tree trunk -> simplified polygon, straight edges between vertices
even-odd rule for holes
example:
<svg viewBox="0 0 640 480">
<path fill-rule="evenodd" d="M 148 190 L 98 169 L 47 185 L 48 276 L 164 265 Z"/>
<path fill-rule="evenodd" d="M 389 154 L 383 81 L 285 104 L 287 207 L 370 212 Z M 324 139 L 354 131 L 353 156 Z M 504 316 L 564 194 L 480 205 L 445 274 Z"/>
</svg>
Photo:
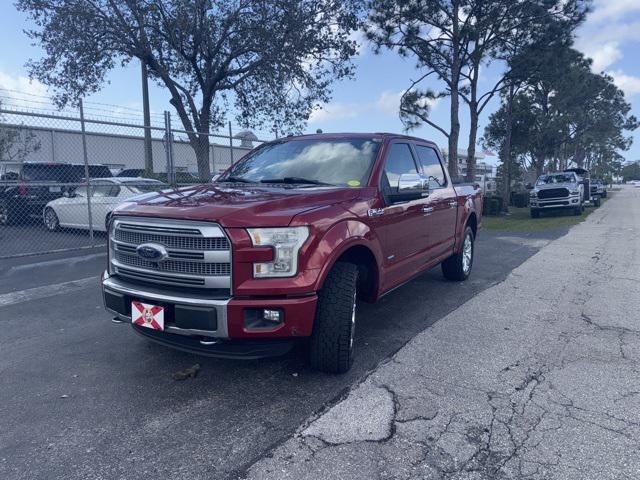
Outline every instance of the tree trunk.
<svg viewBox="0 0 640 480">
<path fill-rule="evenodd" d="M 451 77 L 450 88 L 451 92 L 450 113 L 450 134 L 448 140 L 448 168 L 452 181 L 456 182 L 459 176 L 458 169 L 458 157 L 457 152 L 460 127 L 459 118 L 459 95 L 458 90 L 460 73 L 459 42 L 459 2 L 454 0 L 452 4 L 453 37 L 452 40 Z"/>
<path fill-rule="evenodd" d="M 508 211 L 511 185 L 511 172 L 512 162 L 511 147 L 513 124 L 513 116 L 514 88 L 513 84 L 511 84 L 509 90 L 507 101 L 507 107 L 505 139 L 503 147 L 503 193 L 503 206 L 505 211 Z"/>
<path fill-rule="evenodd" d="M 211 180 L 210 157 L 209 153 L 210 149 L 209 138 L 205 133 L 197 133 L 195 139 L 190 142 L 196 154 L 197 163 L 199 179 L 204 182 L 208 182 Z"/>
<path fill-rule="evenodd" d="M 469 104 L 470 114 L 470 123 L 469 142 L 467 152 L 467 170 L 465 180 L 467 182 L 475 183 L 476 171 L 476 161 L 475 156 L 477 136 L 478 123 L 477 102 L 473 101 Z"/>
<path fill-rule="evenodd" d="M 543 174 L 544 170 L 545 161 L 545 157 L 542 155 L 537 155 L 535 161 L 536 175 L 538 177 Z"/>
</svg>

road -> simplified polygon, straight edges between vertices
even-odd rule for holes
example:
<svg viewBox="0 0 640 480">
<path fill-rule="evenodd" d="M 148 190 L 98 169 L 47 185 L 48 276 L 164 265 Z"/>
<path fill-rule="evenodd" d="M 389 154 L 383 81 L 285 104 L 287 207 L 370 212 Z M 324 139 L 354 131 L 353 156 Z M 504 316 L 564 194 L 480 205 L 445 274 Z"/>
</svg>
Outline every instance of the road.
<svg viewBox="0 0 640 480">
<path fill-rule="evenodd" d="M 45 258 L 0 260 L 0 353 L 0 479 L 185 478 L 232 478 L 290 435 L 308 416 L 339 396 L 418 333 L 487 288 L 502 281 L 515 268 L 564 230 L 524 236 L 485 232 L 479 237 L 472 279 L 462 284 L 445 282 L 436 268 L 372 305 L 362 305 L 358 317 L 357 358 L 353 370 L 342 377 L 315 373 L 308 368 L 301 350 L 281 358 L 247 362 L 200 358 L 152 344 L 135 335 L 127 325 L 114 325 L 102 307 L 97 277 L 106 260 L 101 254 L 71 257 L 59 254 Z M 197 378 L 180 382 L 173 380 L 171 374 L 197 363 L 202 366 Z"/>
<path fill-rule="evenodd" d="M 326 410 L 304 422 L 296 434 L 250 468 L 244 478 L 249 480 L 328 479 L 355 480 L 381 479 L 478 480 L 498 479 L 539 480 L 635 480 L 640 478 L 640 391 L 640 290 L 640 189 L 625 188 L 583 222 L 518 267 L 502 282 L 482 292 L 418 335 Z"/>
</svg>

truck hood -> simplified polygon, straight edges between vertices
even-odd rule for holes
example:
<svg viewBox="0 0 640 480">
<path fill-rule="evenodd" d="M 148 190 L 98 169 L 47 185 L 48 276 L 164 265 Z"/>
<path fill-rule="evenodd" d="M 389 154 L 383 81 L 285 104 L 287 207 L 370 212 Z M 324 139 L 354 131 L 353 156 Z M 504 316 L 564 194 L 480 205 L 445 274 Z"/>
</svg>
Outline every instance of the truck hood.
<svg viewBox="0 0 640 480">
<path fill-rule="evenodd" d="M 554 183 L 550 184 L 546 184 L 537 186 L 533 189 L 537 191 L 544 190 L 562 188 L 566 188 L 570 191 L 577 190 L 578 188 L 578 184 L 574 183 Z"/>
<path fill-rule="evenodd" d="M 115 210 L 114 214 L 203 221 L 215 221 L 226 227 L 288 226 L 294 216 L 308 210 L 356 199 L 360 188 L 324 187 L 292 188 L 288 186 L 273 186 L 206 184 L 143 194 L 128 200 Z"/>
</svg>

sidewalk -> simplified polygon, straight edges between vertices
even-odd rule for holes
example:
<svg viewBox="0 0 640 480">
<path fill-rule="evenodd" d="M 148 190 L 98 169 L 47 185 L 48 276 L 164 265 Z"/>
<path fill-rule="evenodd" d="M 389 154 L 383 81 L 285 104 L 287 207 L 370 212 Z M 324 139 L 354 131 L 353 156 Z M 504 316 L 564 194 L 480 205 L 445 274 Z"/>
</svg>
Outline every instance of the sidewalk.
<svg viewBox="0 0 640 480">
<path fill-rule="evenodd" d="M 511 273 L 504 282 L 486 290 L 419 335 L 350 391 L 344 399 L 302 427 L 298 433 L 248 470 L 246 479 L 463 479 L 514 478 L 549 479 L 640 479 L 640 189 L 625 188 L 562 239 L 557 239 Z"/>
</svg>

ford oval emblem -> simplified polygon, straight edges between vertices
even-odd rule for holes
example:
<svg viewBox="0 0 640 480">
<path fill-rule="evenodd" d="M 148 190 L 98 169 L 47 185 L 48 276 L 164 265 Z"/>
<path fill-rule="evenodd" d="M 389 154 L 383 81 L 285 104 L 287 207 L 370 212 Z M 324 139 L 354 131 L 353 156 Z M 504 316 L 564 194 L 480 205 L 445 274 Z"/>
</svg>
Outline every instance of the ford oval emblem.
<svg viewBox="0 0 640 480">
<path fill-rule="evenodd" d="M 156 262 L 160 262 L 168 257 L 168 253 L 165 247 L 161 245 L 152 243 L 145 243 L 138 246 L 136 250 L 137 255 L 143 259 Z"/>
</svg>

